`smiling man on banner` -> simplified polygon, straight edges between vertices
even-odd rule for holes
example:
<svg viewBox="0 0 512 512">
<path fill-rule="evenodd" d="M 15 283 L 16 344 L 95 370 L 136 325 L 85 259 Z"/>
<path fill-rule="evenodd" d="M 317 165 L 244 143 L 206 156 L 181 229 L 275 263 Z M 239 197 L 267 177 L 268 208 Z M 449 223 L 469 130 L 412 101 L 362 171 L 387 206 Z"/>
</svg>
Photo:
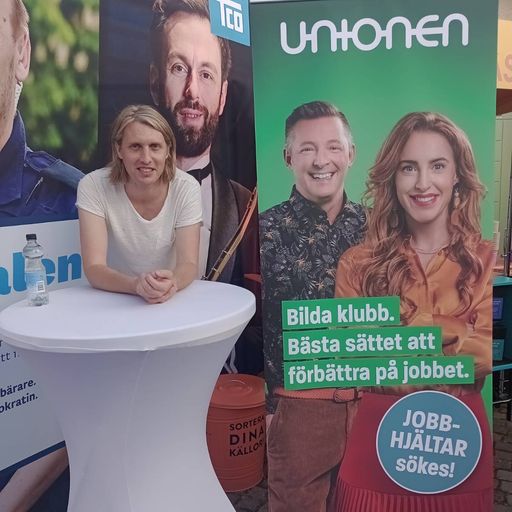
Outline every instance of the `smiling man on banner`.
<svg viewBox="0 0 512 512">
<path fill-rule="evenodd" d="M 242 220 L 251 195 L 248 189 L 224 176 L 211 161 L 211 148 L 226 101 L 228 89 L 228 78 L 231 66 L 231 53 L 229 41 L 211 34 L 208 0 L 156 0 L 153 5 L 153 17 L 150 36 L 152 59 L 150 70 L 150 90 L 155 104 L 170 124 L 176 137 L 177 166 L 182 170 L 190 173 L 200 182 L 203 211 L 203 220 L 200 236 L 199 271 L 206 277 L 231 240 Z M 246 274 L 259 274 L 257 229 L 255 225 L 249 228 L 233 258 L 229 260 L 217 280 L 238 285 L 244 285 Z M 261 370 L 261 335 L 259 326 L 251 325 L 244 331 L 236 346 L 236 359 L 231 356 L 224 368 L 230 372 L 256 373 Z"/>
<path fill-rule="evenodd" d="M 283 343 L 281 313 L 281 300 L 333 298 L 337 261 L 344 251 L 362 240 L 365 216 L 362 206 L 349 200 L 344 188 L 345 177 L 355 157 L 355 149 L 347 117 L 334 106 L 324 101 L 315 101 L 298 106 L 286 120 L 284 158 L 294 177 L 295 184 L 288 200 L 260 214 L 262 280 L 263 284 L 263 313 L 265 374 L 269 391 L 268 410 L 268 473 L 269 509 L 273 512 L 314 512 L 325 511 L 345 446 L 347 425 L 352 420 L 357 393 L 355 389 L 315 389 L 304 391 L 286 391 L 283 382 Z"/>
</svg>

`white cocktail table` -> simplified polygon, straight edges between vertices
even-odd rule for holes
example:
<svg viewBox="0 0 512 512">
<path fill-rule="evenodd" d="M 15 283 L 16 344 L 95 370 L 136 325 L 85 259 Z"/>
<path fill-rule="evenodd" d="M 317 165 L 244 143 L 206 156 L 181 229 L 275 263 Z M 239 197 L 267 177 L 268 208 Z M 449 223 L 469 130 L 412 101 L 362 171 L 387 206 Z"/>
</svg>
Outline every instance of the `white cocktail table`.
<svg viewBox="0 0 512 512">
<path fill-rule="evenodd" d="M 53 406 L 65 439 L 70 460 L 71 482 L 69 512 L 223 512 L 234 510 L 216 478 L 208 454 L 205 431 L 207 411 L 212 391 L 223 363 L 255 310 L 255 296 L 242 288 L 214 282 L 196 281 L 164 304 L 148 305 L 139 297 L 100 291 L 84 286 L 51 291 L 49 306 L 29 307 L 25 301 L 14 304 L 0 313 L 0 336 L 8 343 L 16 347 L 30 365 L 48 400 Z"/>
</svg>

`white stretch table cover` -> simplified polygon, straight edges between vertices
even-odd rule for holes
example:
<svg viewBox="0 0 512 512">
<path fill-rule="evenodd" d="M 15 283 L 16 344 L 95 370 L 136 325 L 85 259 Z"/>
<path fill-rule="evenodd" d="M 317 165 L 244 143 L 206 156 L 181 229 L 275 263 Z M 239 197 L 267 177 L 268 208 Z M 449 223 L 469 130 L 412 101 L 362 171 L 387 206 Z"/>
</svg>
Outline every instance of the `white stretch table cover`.
<svg viewBox="0 0 512 512">
<path fill-rule="evenodd" d="M 243 329 L 255 312 L 255 299 L 251 293 L 239 287 L 218 283 L 196 281 L 165 304 L 149 305 L 138 297 L 95 290 L 89 287 L 74 287 L 51 292 L 48 306 L 29 307 L 24 300 L 0 312 L 0 334 L 6 342 L 18 348 L 22 356 L 31 366 L 58 418 L 69 453 L 71 474 L 69 512 L 225 512 L 234 510 L 219 484 L 210 462 L 205 435 L 206 415 L 212 391 L 223 363 Z"/>
</svg>

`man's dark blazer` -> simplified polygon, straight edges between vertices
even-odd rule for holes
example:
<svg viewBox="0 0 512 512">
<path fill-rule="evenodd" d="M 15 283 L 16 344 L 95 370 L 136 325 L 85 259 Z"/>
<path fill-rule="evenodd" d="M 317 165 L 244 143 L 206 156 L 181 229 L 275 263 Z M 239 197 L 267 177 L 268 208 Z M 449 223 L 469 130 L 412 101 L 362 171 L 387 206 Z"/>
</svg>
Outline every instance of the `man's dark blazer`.
<svg viewBox="0 0 512 512">
<path fill-rule="evenodd" d="M 251 193 L 248 189 L 236 182 L 225 177 L 212 165 L 212 222 L 206 272 L 207 274 L 236 231 L 245 212 Z M 260 296 L 259 283 L 256 276 L 260 275 L 257 211 L 255 211 L 244 237 L 235 254 L 226 265 L 218 279 L 218 281 L 245 287 L 254 292 L 259 302 Z M 241 336 L 236 347 L 236 365 L 239 372 L 255 374 L 263 370 L 261 320 L 258 307 L 257 313 Z"/>
</svg>

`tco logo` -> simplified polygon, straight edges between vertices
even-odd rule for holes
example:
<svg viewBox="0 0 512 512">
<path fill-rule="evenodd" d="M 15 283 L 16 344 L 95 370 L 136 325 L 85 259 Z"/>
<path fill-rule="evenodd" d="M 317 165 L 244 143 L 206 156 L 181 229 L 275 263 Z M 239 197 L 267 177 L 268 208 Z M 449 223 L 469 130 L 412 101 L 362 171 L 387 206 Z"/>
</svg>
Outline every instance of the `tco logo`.
<svg viewBox="0 0 512 512">
<path fill-rule="evenodd" d="M 248 0 L 209 0 L 212 33 L 216 35 L 248 46 L 250 45 L 249 10 Z"/>
</svg>

